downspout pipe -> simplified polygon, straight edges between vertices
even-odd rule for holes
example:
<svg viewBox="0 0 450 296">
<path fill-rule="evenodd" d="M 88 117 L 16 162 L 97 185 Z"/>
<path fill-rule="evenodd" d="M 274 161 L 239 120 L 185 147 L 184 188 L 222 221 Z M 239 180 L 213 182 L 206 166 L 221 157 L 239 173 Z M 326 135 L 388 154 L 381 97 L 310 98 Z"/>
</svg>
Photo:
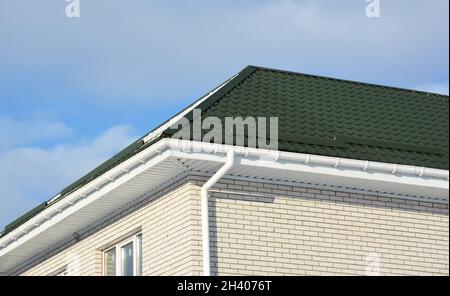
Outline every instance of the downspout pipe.
<svg viewBox="0 0 450 296">
<path fill-rule="evenodd" d="M 211 269 L 210 246 L 209 223 L 209 204 L 208 193 L 209 189 L 215 185 L 233 166 L 235 162 L 235 156 L 234 151 L 231 150 L 227 152 L 226 161 L 222 167 L 202 186 L 201 191 L 201 207 L 202 229 L 202 240 L 203 262 L 203 276 L 211 276 Z"/>
</svg>

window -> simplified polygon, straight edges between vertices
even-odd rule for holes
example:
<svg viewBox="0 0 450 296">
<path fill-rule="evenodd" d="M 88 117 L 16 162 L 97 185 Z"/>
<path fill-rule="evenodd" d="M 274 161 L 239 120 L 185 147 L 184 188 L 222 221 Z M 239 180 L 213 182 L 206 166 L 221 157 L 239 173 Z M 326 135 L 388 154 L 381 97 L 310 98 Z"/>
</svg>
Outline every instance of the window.
<svg viewBox="0 0 450 296">
<path fill-rule="evenodd" d="M 126 240 L 125 240 L 114 246 L 108 249 L 103 252 L 103 275 L 108 276 L 138 276 L 142 275 L 142 234 L 138 234 Z"/>
<path fill-rule="evenodd" d="M 63 270 L 65 271 L 62 271 L 56 274 L 55 276 L 68 276 L 68 274 L 67 270 Z"/>
<path fill-rule="evenodd" d="M 67 266 L 63 266 L 65 267 L 61 268 L 54 272 L 48 275 L 49 276 L 69 276 L 67 269 Z"/>
</svg>

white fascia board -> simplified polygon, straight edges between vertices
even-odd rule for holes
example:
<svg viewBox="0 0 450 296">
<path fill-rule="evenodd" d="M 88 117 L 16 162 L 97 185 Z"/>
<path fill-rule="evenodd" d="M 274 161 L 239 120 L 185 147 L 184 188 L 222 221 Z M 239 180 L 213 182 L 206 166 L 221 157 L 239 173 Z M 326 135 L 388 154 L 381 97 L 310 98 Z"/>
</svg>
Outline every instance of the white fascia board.
<svg viewBox="0 0 450 296">
<path fill-rule="evenodd" d="M 242 156 L 249 161 L 257 161 L 261 164 L 272 165 L 291 164 L 300 163 L 312 167 L 322 167 L 326 168 L 333 167 L 339 169 L 340 173 L 343 170 L 357 170 L 370 173 L 385 173 L 389 175 L 400 176 L 408 175 L 422 178 L 426 180 L 449 180 L 449 171 L 447 170 L 388 163 L 326 156 L 300 153 L 277 151 L 255 148 L 249 148 L 218 144 L 182 140 L 166 139 L 169 147 L 175 155 L 182 157 L 204 160 L 217 161 L 224 162 L 226 158 L 216 156 L 217 154 L 224 156 L 228 151 L 233 150 L 236 155 Z"/>
<path fill-rule="evenodd" d="M 247 166 L 252 166 L 256 168 L 267 168 L 275 170 L 294 171 L 292 172 L 303 173 L 312 176 L 320 176 L 322 180 L 326 178 L 327 182 L 322 184 L 333 186 L 341 185 L 343 189 L 358 189 L 362 192 L 366 191 L 368 195 L 370 191 L 389 194 L 397 193 L 399 197 L 411 195 L 414 190 L 411 188 L 419 188 L 435 195 L 438 190 L 440 192 L 439 197 L 429 197 L 422 200 L 438 202 L 448 202 L 448 189 L 449 191 L 448 181 L 436 179 L 426 179 L 421 177 L 410 175 L 396 175 L 383 172 L 376 172 L 360 171 L 353 169 L 342 169 L 331 167 L 307 165 L 296 163 L 288 163 L 272 162 L 261 160 L 252 160 L 241 158 L 239 161 L 240 165 Z M 353 185 L 349 185 L 346 180 L 350 180 Z M 392 188 L 387 191 L 383 188 Z"/>
<path fill-rule="evenodd" d="M 193 159 L 203 161 L 226 162 L 224 155 L 231 150 L 236 154 L 237 165 L 265 168 L 275 170 L 292 171 L 307 174 L 328 177 L 332 186 L 332 180 L 351 180 L 353 184 L 357 183 L 359 188 L 363 190 L 365 185 L 371 184 L 373 186 L 382 187 L 376 184 L 388 185 L 399 191 L 399 196 L 405 196 L 410 194 L 402 193 L 404 188 L 419 188 L 426 191 L 439 192 L 439 197 L 428 199 L 438 202 L 448 203 L 449 180 L 449 171 L 436 169 L 412 166 L 368 161 L 298 153 L 274 151 L 266 150 L 188 141 L 169 140 L 174 156 L 181 158 Z M 355 189 L 355 187 L 346 187 L 350 189 Z M 390 194 L 394 192 L 380 192 Z M 187 150 L 196 152 L 185 152 Z"/>
<path fill-rule="evenodd" d="M 446 203 L 448 203 L 449 171 L 443 170 L 376 162 L 297 153 L 273 151 L 261 149 L 240 147 L 172 139 L 162 139 L 67 196 L 52 203 L 47 208 L 0 239 L 0 257 L 44 230 L 59 222 L 65 217 L 74 213 L 79 209 L 88 206 L 93 201 L 151 167 L 169 158 L 189 159 L 222 163 L 227 162 L 226 154 L 232 150 L 236 156 L 236 166 L 240 165 L 269 168 L 275 170 L 289 170 L 306 173 L 326 175 L 331 178 L 338 177 L 361 181 L 362 186 L 367 181 L 374 181 L 402 186 L 419 186 L 431 189 L 437 189 L 446 192 Z M 186 147 L 191 148 L 186 153 Z"/>
<path fill-rule="evenodd" d="M 224 86 L 237 76 L 239 74 L 236 74 L 225 82 L 209 93 L 197 102 L 191 106 L 192 107 L 187 108 L 179 114 L 173 117 L 168 121 L 155 130 L 151 132 L 143 138 L 144 143 L 147 143 L 160 136 L 164 131 L 168 129 L 174 124 L 178 122 L 181 118 L 185 116 L 199 105 L 210 97 L 218 91 Z"/>
<path fill-rule="evenodd" d="M 41 212 L 10 232 L 0 239 L 0 246 L 5 245 L 0 250 L 0 257 L 8 252 L 15 247 L 24 243 L 31 238 L 52 226 L 78 210 L 88 205 L 93 201 L 106 194 L 112 190 L 125 183 L 132 178 L 150 168 L 167 159 L 171 156 L 171 151 L 166 148 L 165 142 L 160 141 L 115 167 L 101 176 L 75 191 L 62 199 L 55 202 Z"/>
<path fill-rule="evenodd" d="M 447 180 L 431 179 L 427 179 L 411 175 L 396 175 L 383 172 L 371 172 L 349 168 L 348 169 L 344 169 L 336 167 L 307 165 L 299 163 L 289 162 L 276 162 L 256 159 L 240 158 L 240 164 L 248 166 L 263 167 L 273 169 L 293 171 L 315 174 L 327 175 L 331 178 L 336 176 L 357 179 L 364 181 L 369 180 L 407 185 L 414 185 L 442 189 L 447 189 L 449 188 Z"/>
</svg>

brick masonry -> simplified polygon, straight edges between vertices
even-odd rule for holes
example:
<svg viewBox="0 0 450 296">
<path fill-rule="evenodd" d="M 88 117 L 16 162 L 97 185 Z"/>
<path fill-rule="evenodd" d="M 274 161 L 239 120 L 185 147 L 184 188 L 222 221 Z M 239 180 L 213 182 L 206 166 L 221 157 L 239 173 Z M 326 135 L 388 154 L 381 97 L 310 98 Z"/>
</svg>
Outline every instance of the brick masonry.
<svg viewBox="0 0 450 296">
<path fill-rule="evenodd" d="M 384 197 L 379 197 L 264 183 L 233 180 L 225 180 L 214 189 L 210 203 L 210 222 L 211 226 L 213 275 L 362 275 L 369 274 L 392 275 L 449 275 L 449 228 L 448 205 Z M 200 178 L 196 181 L 198 194 L 204 179 Z M 198 226 L 200 211 L 198 202 L 195 208 Z M 200 244 L 200 226 L 196 230 L 196 241 Z"/>
<path fill-rule="evenodd" d="M 143 237 L 143 275 L 189 275 L 193 274 L 194 243 L 192 239 L 193 235 L 193 198 L 195 194 L 194 187 L 183 179 L 166 188 L 158 194 L 141 203 L 128 208 L 96 228 L 100 228 L 82 240 L 67 247 L 55 254 L 50 254 L 36 260 L 14 273 L 26 275 L 50 275 L 68 265 L 69 270 L 72 274 L 81 275 L 102 275 L 102 251 L 117 242 L 128 237 L 134 233 L 141 232 Z"/>
<path fill-rule="evenodd" d="M 212 269 L 213 275 L 362 275 L 369 274 L 392 275 L 449 275 L 449 227 L 448 204 L 442 204 L 387 197 L 364 195 L 286 185 L 228 179 L 224 179 L 211 190 L 210 207 Z M 202 271 L 200 200 L 200 189 L 207 177 L 189 176 L 164 189 L 161 193 L 123 212 L 82 240 L 55 253 L 28 264 L 16 273 L 28 275 L 48 275 L 65 266 L 68 257 L 75 255 L 79 258 L 79 275 L 101 275 L 101 250 L 133 231 L 141 230 L 143 235 L 144 275 L 200 275 Z"/>
</svg>

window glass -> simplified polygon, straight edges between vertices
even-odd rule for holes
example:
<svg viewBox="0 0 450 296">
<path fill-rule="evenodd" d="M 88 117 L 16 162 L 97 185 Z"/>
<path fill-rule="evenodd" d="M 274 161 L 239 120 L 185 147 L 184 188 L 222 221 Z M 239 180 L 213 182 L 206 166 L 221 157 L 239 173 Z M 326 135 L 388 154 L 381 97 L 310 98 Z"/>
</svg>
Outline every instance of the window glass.
<svg viewBox="0 0 450 296">
<path fill-rule="evenodd" d="M 67 266 L 64 267 L 59 269 L 53 273 L 52 273 L 47 276 L 69 276 L 68 269 L 67 271 Z"/>
<path fill-rule="evenodd" d="M 137 266 L 136 270 L 137 276 L 141 276 L 142 274 L 142 235 L 138 235 L 136 238 L 136 245 L 137 243 L 136 250 L 136 262 Z"/>
<path fill-rule="evenodd" d="M 58 273 L 54 276 L 68 276 L 68 273 L 65 269 L 64 271 Z"/>
<path fill-rule="evenodd" d="M 122 275 L 125 276 L 133 276 L 133 268 L 134 270 L 133 263 L 133 243 L 131 242 L 121 248 L 122 256 Z"/>
<path fill-rule="evenodd" d="M 138 276 L 142 275 L 142 261 L 143 263 L 142 254 L 142 234 L 139 233 L 119 243 L 103 252 L 103 275 L 108 276 L 132 276 L 136 275 Z"/>
<path fill-rule="evenodd" d="M 104 274 L 107 276 L 115 276 L 116 274 L 116 251 L 115 247 L 104 253 Z"/>
</svg>

